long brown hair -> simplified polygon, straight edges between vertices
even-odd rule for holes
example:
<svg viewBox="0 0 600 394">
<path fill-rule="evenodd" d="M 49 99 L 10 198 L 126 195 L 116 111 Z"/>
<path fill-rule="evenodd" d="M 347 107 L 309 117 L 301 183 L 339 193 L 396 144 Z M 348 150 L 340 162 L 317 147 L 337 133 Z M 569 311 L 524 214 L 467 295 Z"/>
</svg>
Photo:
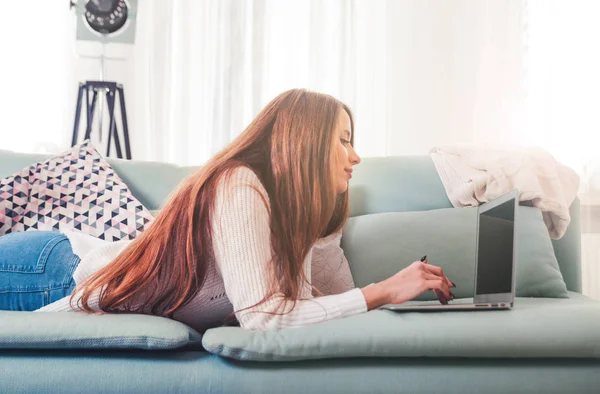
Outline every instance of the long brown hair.
<svg viewBox="0 0 600 394">
<path fill-rule="evenodd" d="M 73 292 L 73 296 L 81 289 L 80 307 L 88 312 L 94 312 L 88 303 L 95 289 L 100 289 L 99 306 L 102 312 L 116 313 L 125 312 L 143 313 L 171 317 L 174 311 L 191 301 L 203 285 L 209 264 L 214 258 L 211 228 L 213 208 L 219 181 L 237 167 L 246 166 L 256 174 L 267 191 L 270 211 L 271 242 L 273 247 L 271 294 L 278 292 L 288 299 L 297 300 L 304 280 L 303 260 L 316 240 L 341 229 L 348 217 L 348 192 L 336 194 L 333 170 L 335 158 L 333 144 L 336 139 L 333 132 L 339 112 L 346 111 L 354 128 L 351 112 L 346 105 L 330 96 L 305 90 L 296 89 L 282 93 L 266 106 L 243 133 L 196 172 L 181 182 L 152 224 L 129 245 L 109 264 L 91 276 Z"/>
</svg>

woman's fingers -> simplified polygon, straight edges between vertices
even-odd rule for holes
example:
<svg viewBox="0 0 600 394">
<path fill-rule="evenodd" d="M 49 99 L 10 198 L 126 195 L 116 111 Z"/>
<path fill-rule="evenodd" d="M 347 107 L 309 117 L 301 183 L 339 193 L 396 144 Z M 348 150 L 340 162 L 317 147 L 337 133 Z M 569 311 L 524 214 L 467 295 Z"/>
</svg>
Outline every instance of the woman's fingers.
<svg viewBox="0 0 600 394">
<path fill-rule="evenodd" d="M 451 291 L 450 293 L 450 297 L 448 299 L 441 290 L 433 290 L 437 297 L 440 302 L 445 303 L 447 303 L 447 301 L 451 301 L 454 300 L 454 295 Z"/>
<path fill-rule="evenodd" d="M 423 279 L 427 281 L 436 281 L 443 285 L 444 281 L 440 276 L 439 276 L 427 271 L 424 271 L 422 275 L 423 275 Z M 436 288 L 432 289 L 440 301 L 440 302 L 445 303 L 450 299 L 451 299 L 450 293 L 449 292 L 447 297 L 444 293 L 444 291 Z"/>
<path fill-rule="evenodd" d="M 441 304 L 445 304 L 454 299 L 454 295 L 450 292 L 450 286 L 454 287 L 451 281 L 444 275 L 442 270 L 440 267 L 434 266 L 421 262 L 415 262 L 415 265 L 420 272 L 421 278 L 424 282 L 425 290 L 432 290 L 436 295 Z"/>
<path fill-rule="evenodd" d="M 442 279 L 441 277 L 430 272 L 424 271 L 422 274 L 424 279 L 427 280 L 438 280 Z"/>
<path fill-rule="evenodd" d="M 443 277 L 449 287 L 454 287 L 454 284 L 443 274 L 443 270 L 440 267 L 428 264 L 424 264 L 423 267 L 425 270 L 440 277 Z"/>
<path fill-rule="evenodd" d="M 435 292 L 439 299 L 442 294 L 444 301 L 451 300 L 453 297 L 446 282 L 442 279 L 436 276 L 435 279 L 431 278 L 425 280 L 425 284 L 427 288 Z"/>
<path fill-rule="evenodd" d="M 443 293 L 439 290 L 433 290 L 433 291 L 441 304 L 446 305 L 448 302 L 449 301 Z"/>
</svg>

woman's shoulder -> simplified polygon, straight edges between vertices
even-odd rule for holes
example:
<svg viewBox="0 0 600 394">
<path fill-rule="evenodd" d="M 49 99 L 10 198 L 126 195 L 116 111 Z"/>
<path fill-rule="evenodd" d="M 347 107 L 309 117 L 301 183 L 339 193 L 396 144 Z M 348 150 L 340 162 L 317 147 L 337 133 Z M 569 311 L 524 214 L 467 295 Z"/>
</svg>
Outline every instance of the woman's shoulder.
<svg viewBox="0 0 600 394">
<path fill-rule="evenodd" d="M 220 179 L 217 187 L 221 192 L 226 190 L 231 191 L 239 189 L 251 188 L 266 196 L 266 190 L 260 179 L 252 169 L 246 166 L 240 165 L 240 166 L 227 170 Z"/>
<path fill-rule="evenodd" d="M 229 169 L 225 171 L 224 175 L 234 181 L 245 181 L 260 182 L 259 178 L 254 171 L 249 167 L 245 165 L 240 165 Z"/>
</svg>

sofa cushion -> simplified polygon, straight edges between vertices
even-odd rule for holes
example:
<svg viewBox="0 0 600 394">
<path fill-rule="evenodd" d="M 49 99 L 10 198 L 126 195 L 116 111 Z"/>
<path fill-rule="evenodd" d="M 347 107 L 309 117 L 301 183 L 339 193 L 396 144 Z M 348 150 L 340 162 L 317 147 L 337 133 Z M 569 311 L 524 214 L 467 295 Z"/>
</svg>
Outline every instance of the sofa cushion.
<svg viewBox="0 0 600 394">
<path fill-rule="evenodd" d="M 427 254 L 430 264 L 441 266 L 445 273 L 457 286 L 453 291 L 457 298 L 473 297 L 476 244 L 477 208 L 449 208 L 429 211 L 399 213 L 395 212 L 366 215 L 350 218 L 344 229 L 341 244 L 350 265 L 355 284 L 360 287 L 385 279 Z M 555 256 L 553 246 L 540 211 L 536 208 L 520 206 L 517 212 L 517 250 L 516 295 L 526 297 L 566 297 L 567 290 Z M 431 292 L 427 292 L 416 299 L 425 300 L 435 300 L 435 295 Z"/>
<path fill-rule="evenodd" d="M 133 195 L 127 186 L 114 171 L 106 160 L 100 156 L 88 139 L 80 145 L 74 147 L 56 156 L 30 165 L 16 173 L 0 180 L 0 235 L 7 233 L 32 230 L 74 229 L 108 241 L 115 241 L 125 239 L 133 239 L 151 223 L 152 215 Z"/>
<path fill-rule="evenodd" d="M 0 348 L 9 349 L 22 349 L 33 348 L 37 349 L 96 348 L 172 349 L 187 346 L 200 347 L 201 335 L 184 324 L 170 319 L 147 315 L 125 314 L 108 314 L 100 315 L 72 312 L 30 312 L 0 311 Z"/>
<path fill-rule="evenodd" d="M 286 361 L 312 359 L 362 357 L 454 357 L 489 358 L 600 358 L 600 303 L 575 293 L 569 293 L 569 299 L 534 298 L 517 298 L 513 310 L 436 312 L 395 312 L 384 310 L 375 310 L 362 314 L 303 327 L 268 332 L 250 331 L 235 327 L 223 327 L 207 330 L 202 341 L 205 349 L 221 356 L 243 360 L 272 361 Z"/>
</svg>

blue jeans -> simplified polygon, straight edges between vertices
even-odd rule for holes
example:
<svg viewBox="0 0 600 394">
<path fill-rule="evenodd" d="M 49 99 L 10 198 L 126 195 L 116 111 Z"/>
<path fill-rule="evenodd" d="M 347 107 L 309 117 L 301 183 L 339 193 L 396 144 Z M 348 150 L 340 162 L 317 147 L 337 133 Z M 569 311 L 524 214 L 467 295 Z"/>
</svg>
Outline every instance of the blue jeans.
<svg viewBox="0 0 600 394">
<path fill-rule="evenodd" d="M 6 234 L 0 237 L 0 310 L 32 311 L 71 294 L 75 286 L 72 275 L 80 260 L 73 252 L 68 238 L 64 235 L 57 231 L 27 231 Z"/>
</svg>

